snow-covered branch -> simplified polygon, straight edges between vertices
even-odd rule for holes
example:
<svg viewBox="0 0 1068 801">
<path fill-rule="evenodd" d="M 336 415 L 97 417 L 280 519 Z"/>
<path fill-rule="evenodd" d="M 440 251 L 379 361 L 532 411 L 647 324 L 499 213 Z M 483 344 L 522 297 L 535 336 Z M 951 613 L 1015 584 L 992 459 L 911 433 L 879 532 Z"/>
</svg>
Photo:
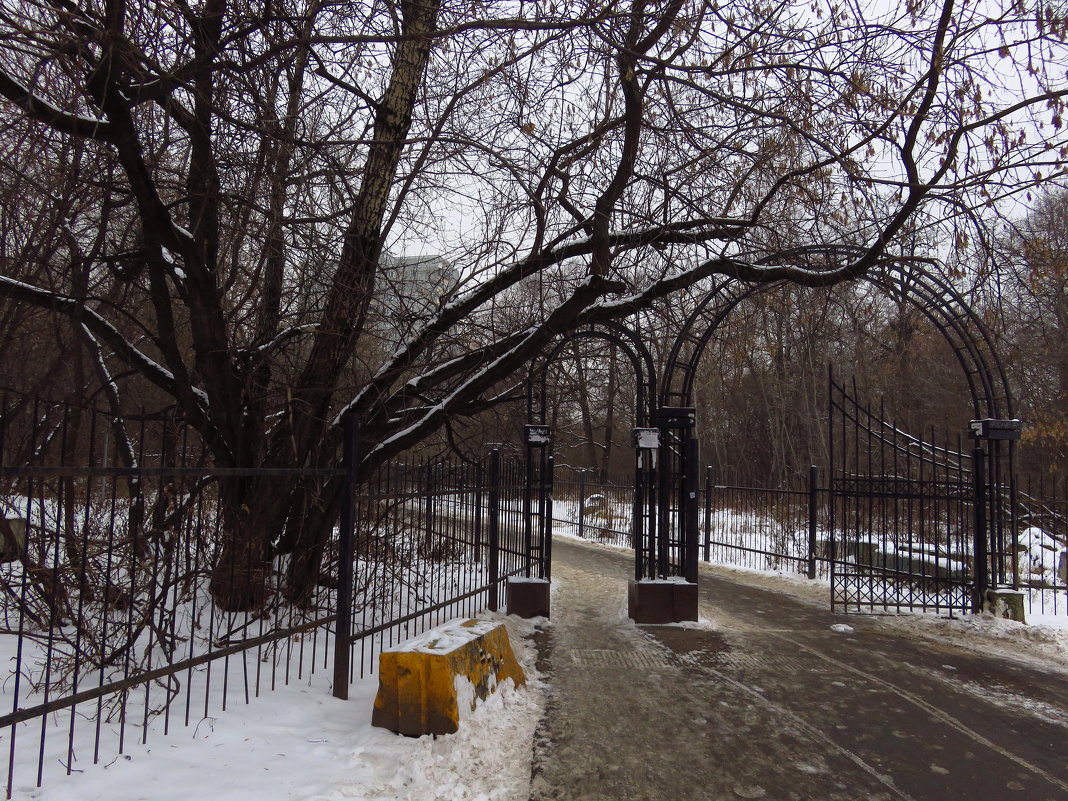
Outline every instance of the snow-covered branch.
<svg viewBox="0 0 1068 801">
<path fill-rule="evenodd" d="M 66 112 L 35 94 L 26 86 L 0 68 L 0 94 L 19 107 L 30 117 L 57 130 L 78 137 L 108 142 L 113 134 L 112 126 L 107 121 Z"/>
<path fill-rule="evenodd" d="M 113 354 L 161 389 L 177 397 L 179 391 L 173 374 L 128 341 L 117 328 L 97 312 L 85 306 L 78 299 L 66 296 L 0 275 L 0 295 L 41 308 L 79 319 L 84 328 L 110 348 Z M 209 405 L 208 396 L 200 388 L 192 387 L 191 392 L 200 405 L 199 412 L 204 415 Z M 193 413 L 198 410 L 186 410 Z"/>
</svg>

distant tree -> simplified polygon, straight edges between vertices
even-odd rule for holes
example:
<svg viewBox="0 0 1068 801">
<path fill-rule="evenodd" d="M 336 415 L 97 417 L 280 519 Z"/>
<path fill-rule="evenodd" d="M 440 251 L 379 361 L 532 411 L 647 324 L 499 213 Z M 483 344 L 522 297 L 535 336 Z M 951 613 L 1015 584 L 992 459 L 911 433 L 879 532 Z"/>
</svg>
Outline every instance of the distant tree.
<svg viewBox="0 0 1068 801">
<path fill-rule="evenodd" d="M 175 406 L 220 466 L 324 464 L 334 451 L 343 414 L 362 422 L 363 465 L 369 469 L 436 434 L 454 415 L 474 413 L 510 396 L 507 379 L 561 333 L 595 321 L 623 317 L 714 275 L 827 287 L 899 258 L 904 232 L 936 227 L 948 243 L 977 211 L 1063 170 L 1066 19 L 1056 4 L 944 0 L 936 5 L 706 3 L 702 0 L 530 0 L 405 0 L 359 4 L 326 0 L 141 0 L 22 0 L 0 14 L 0 87 L 4 185 L 22 187 L 7 203 L 0 239 L 0 298 L 65 318 L 113 404 L 132 394 Z M 299 486 L 237 481 L 228 483 L 224 545 L 211 587 L 221 608 L 248 609 L 262 602 L 264 565 L 279 552 L 291 552 L 289 589 L 299 599 L 317 578 L 317 556 L 332 510 L 308 515 Z M 376 348 L 375 296 L 387 290 L 381 259 L 387 247 L 396 255 L 430 248 L 453 266 L 461 279 L 399 347 Z"/>
<path fill-rule="evenodd" d="M 1052 187 L 1037 197 L 1030 210 L 1021 220 L 1003 230 L 994 251 L 994 274 L 988 282 L 998 289 L 996 306 L 992 303 L 1004 340 L 1011 353 L 1007 360 L 1022 402 L 1021 414 L 1027 418 L 1024 436 L 1028 445 L 1029 465 L 1044 470 L 1065 470 L 1068 466 L 1068 188 Z"/>
</svg>

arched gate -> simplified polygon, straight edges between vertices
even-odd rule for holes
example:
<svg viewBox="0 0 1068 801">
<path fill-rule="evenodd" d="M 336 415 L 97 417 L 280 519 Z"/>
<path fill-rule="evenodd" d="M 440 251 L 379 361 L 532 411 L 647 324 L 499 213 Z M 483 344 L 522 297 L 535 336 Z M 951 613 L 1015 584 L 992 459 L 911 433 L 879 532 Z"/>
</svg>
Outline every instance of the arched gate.
<svg viewBox="0 0 1068 801">
<path fill-rule="evenodd" d="M 1012 396 L 989 330 L 951 284 L 913 264 L 900 263 L 878 267 L 863 278 L 884 292 L 914 305 L 940 332 L 960 364 L 970 394 L 974 419 L 968 431 L 974 442 L 970 453 L 920 441 L 873 414 L 832 379 L 829 383 L 830 451 L 828 455 L 829 531 L 820 557 L 831 565 L 833 605 L 847 611 L 871 611 L 889 607 L 916 606 L 951 609 L 980 608 L 988 587 L 1009 584 L 1014 564 L 1014 461 L 1019 422 L 1012 420 Z M 528 391 L 526 545 L 541 558 L 541 576 L 549 577 L 552 472 L 551 435 L 546 422 L 546 373 L 565 347 L 579 338 L 599 339 L 619 349 L 633 366 L 637 389 L 632 530 L 636 582 L 691 586 L 692 609 L 664 612 L 677 620 L 695 616 L 699 550 L 698 476 L 700 471 L 693 394 L 698 364 L 712 336 L 738 304 L 774 286 L 721 279 L 683 323 L 671 349 L 658 392 L 654 359 L 640 336 L 622 323 L 601 323 L 568 334 L 531 367 Z M 890 509 L 898 529 L 914 515 L 935 515 L 954 536 L 894 536 L 861 523 L 877 505 Z M 924 550 L 934 548 L 935 560 L 921 558 Z M 944 510 L 954 503 L 955 525 Z M 637 620 L 633 588 L 630 611 Z M 875 539 L 894 547 L 874 548 Z"/>
<path fill-rule="evenodd" d="M 927 442 L 906 433 L 865 407 L 862 401 L 833 380 L 829 382 L 828 533 L 821 557 L 830 563 L 833 606 L 844 611 L 877 611 L 898 607 L 973 610 L 983 607 L 989 589 L 1015 584 L 1015 441 L 1020 437 L 1006 375 L 988 328 L 951 284 L 911 263 L 881 266 L 863 278 L 889 295 L 910 302 L 940 332 L 960 364 L 971 398 L 973 417 L 968 432 L 973 448 Z M 660 395 L 664 408 L 692 405 L 697 364 L 713 335 L 739 303 L 769 289 L 775 284 L 749 285 L 726 278 L 709 292 L 682 326 L 669 358 Z M 686 475 L 680 481 L 696 485 L 696 475 Z M 942 540 L 933 543 L 931 532 L 938 528 Z M 692 469 L 683 458 L 683 470 Z"/>
</svg>

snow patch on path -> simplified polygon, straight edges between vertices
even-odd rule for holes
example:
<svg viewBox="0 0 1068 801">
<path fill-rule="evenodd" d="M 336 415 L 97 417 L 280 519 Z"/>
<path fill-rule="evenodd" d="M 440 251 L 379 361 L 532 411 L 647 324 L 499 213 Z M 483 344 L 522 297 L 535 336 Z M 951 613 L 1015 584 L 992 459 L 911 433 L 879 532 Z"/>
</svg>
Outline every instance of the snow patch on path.
<svg viewBox="0 0 1068 801">
<path fill-rule="evenodd" d="M 881 618 L 885 624 L 899 634 L 917 637 L 1005 658 L 1028 662 L 1049 669 L 1068 671 L 1068 628 L 1046 623 L 1023 624 L 988 614 L 968 615 L 952 618 L 917 613 Z"/>
</svg>

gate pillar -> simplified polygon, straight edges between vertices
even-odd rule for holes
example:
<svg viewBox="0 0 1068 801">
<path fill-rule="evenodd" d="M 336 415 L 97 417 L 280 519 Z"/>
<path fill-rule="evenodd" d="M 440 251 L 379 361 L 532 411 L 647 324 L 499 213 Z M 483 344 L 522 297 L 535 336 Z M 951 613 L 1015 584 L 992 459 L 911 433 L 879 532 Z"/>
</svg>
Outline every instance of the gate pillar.
<svg viewBox="0 0 1068 801">
<path fill-rule="evenodd" d="M 523 519 L 525 566 L 522 574 L 527 578 L 549 579 L 551 570 L 549 559 L 551 554 L 552 492 L 553 459 L 551 453 L 551 431 L 548 425 L 532 424 L 525 426 L 526 466 Z"/>
<path fill-rule="evenodd" d="M 640 428 L 633 429 L 633 441 L 635 452 L 635 480 L 632 519 L 632 544 L 635 554 L 635 580 L 655 577 L 657 526 L 657 480 L 658 458 L 661 442 L 661 434 L 658 428 Z"/>
<path fill-rule="evenodd" d="M 525 484 L 523 496 L 523 561 L 522 576 L 511 576 L 508 580 L 508 614 L 525 618 L 549 616 L 552 530 L 552 491 L 554 462 L 551 452 L 551 431 L 549 426 L 541 424 L 529 424 L 523 429 L 526 448 Z"/>
<path fill-rule="evenodd" d="M 973 569 L 974 575 L 973 612 L 978 613 L 991 605 L 991 590 L 995 591 L 1009 583 L 1009 571 L 1012 575 L 1011 586 L 1018 589 L 1017 560 L 1017 525 L 1013 517 L 1016 505 L 1015 488 L 1012 478 L 1013 446 L 1021 437 L 1021 421 L 1016 419 L 1004 420 L 987 418 L 974 420 L 969 423 L 969 435 L 975 442 L 972 458 L 974 486 L 974 514 Z M 1007 445 L 1010 483 L 1005 487 L 1002 464 L 1006 456 L 1002 447 Z M 1006 529 L 1008 529 L 1010 542 L 1006 542 Z"/>
<path fill-rule="evenodd" d="M 639 623 L 666 623 L 697 619 L 698 533 L 697 475 L 698 467 L 698 447 L 694 438 L 695 410 L 691 407 L 661 407 L 655 420 L 659 433 L 656 476 L 658 480 L 655 534 L 649 538 L 648 546 L 636 551 L 636 579 L 631 582 L 628 603 L 630 617 Z"/>
</svg>

